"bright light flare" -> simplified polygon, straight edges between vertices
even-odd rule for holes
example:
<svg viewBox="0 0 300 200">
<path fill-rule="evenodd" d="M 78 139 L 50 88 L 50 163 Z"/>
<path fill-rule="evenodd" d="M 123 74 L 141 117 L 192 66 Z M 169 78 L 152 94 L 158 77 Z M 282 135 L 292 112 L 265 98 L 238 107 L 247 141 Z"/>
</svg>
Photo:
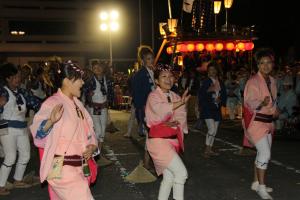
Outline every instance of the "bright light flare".
<svg viewBox="0 0 300 200">
<path fill-rule="evenodd" d="M 103 11 L 101 13 L 100 11 L 99 18 L 102 20 L 107 20 L 109 17 L 108 13 Z"/>
<path fill-rule="evenodd" d="M 109 30 L 108 29 L 108 25 L 104 23 L 103 22 L 100 26 L 100 30 L 103 31 Z"/>
<path fill-rule="evenodd" d="M 118 19 L 119 15 L 119 12 L 115 10 L 112 10 L 110 14 L 110 18 L 113 20 L 114 20 Z"/>
<path fill-rule="evenodd" d="M 111 30 L 113 31 L 117 31 L 119 28 L 119 24 L 116 22 L 112 22 L 110 26 Z"/>
</svg>

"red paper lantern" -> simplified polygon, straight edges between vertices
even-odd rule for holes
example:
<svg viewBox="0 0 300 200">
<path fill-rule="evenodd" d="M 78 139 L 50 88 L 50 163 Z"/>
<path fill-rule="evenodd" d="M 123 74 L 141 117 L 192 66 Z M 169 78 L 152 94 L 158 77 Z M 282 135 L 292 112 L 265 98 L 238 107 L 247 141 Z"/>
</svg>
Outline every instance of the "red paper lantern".
<svg viewBox="0 0 300 200">
<path fill-rule="evenodd" d="M 210 43 L 208 43 L 205 45 L 205 49 L 208 51 L 213 51 L 215 49 L 214 44 Z"/>
<path fill-rule="evenodd" d="M 216 51 L 222 51 L 224 47 L 223 43 L 216 43 L 215 46 Z"/>
<path fill-rule="evenodd" d="M 230 51 L 234 49 L 235 47 L 234 43 L 230 42 L 229 42 L 227 43 L 226 44 L 226 50 L 229 50 Z"/>
<path fill-rule="evenodd" d="M 178 45 L 179 47 L 178 51 L 183 52 L 187 52 L 188 51 L 187 46 L 186 44 L 180 44 Z"/>
<path fill-rule="evenodd" d="M 199 51 L 203 51 L 205 47 L 203 43 L 198 43 L 196 46 L 196 50 Z"/>
<path fill-rule="evenodd" d="M 247 51 L 252 50 L 253 50 L 254 46 L 254 43 L 252 42 L 249 42 L 245 43 L 245 50 L 249 50 Z"/>
<path fill-rule="evenodd" d="M 191 52 L 194 51 L 195 47 L 196 46 L 192 43 L 188 43 L 190 44 L 187 44 L 187 51 Z"/>
<path fill-rule="evenodd" d="M 237 49 L 243 51 L 245 50 L 245 43 L 241 42 L 239 42 L 236 46 Z"/>
</svg>

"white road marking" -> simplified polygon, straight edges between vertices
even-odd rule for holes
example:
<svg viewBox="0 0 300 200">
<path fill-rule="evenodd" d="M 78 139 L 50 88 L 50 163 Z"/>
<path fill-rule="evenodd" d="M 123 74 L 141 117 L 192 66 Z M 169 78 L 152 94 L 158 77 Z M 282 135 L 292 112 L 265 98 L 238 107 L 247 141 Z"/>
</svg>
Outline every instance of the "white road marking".
<svg viewBox="0 0 300 200">
<path fill-rule="evenodd" d="M 236 151 L 236 148 L 220 148 L 222 149 L 218 149 L 218 151 L 222 152 L 229 151 Z"/>
<path fill-rule="evenodd" d="M 129 174 L 126 168 L 124 168 L 119 160 L 118 161 L 117 155 L 122 155 L 120 156 L 127 155 L 132 155 L 135 153 L 119 154 L 115 154 L 113 150 L 107 145 L 106 144 L 103 148 L 105 149 L 107 153 L 106 155 L 111 161 L 115 161 L 114 164 L 119 170 L 120 174 L 120 175 L 122 178 L 123 179 Z M 133 189 L 134 192 L 141 198 L 145 198 L 141 191 L 136 187 L 135 183 L 131 183 L 126 181 L 124 181 L 127 186 Z"/>
</svg>

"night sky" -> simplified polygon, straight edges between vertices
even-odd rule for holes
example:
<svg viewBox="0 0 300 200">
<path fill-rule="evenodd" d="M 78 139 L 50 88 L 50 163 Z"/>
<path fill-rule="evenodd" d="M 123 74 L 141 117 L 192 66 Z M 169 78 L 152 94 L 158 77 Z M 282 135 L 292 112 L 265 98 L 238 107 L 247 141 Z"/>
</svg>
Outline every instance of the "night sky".
<svg viewBox="0 0 300 200">
<path fill-rule="evenodd" d="M 258 40 L 255 41 L 255 48 L 265 46 L 274 48 L 277 56 L 283 56 L 287 54 L 289 46 L 294 46 L 296 50 L 296 56 L 300 61 L 300 29 L 297 22 L 300 21 L 298 7 L 294 5 L 294 1 L 285 1 L 285 2 L 270 0 L 234 0 L 232 8 L 229 11 L 229 23 L 239 26 L 246 26 L 255 25 L 257 33 Z M 115 6 L 121 10 L 121 27 L 119 32 L 112 35 L 113 43 L 113 58 L 127 58 L 136 59 L 137 49 L 140 43 L 139 34 L 139 0 L 97 0 L 97 2 Z M 142 44 L 152 45 L 152 1 L 154 9 L 153 12 L 154 16 L 153 20 L 154 34 L 154 50 L 157 52 L 162 41 L 160 38 L 158 27 L 159 22 L 166 22 L 168 18 L 168 9 L 167 5 L 168 0 L 141 0 L 142 4 Z M 108 57 L 108 53 L 107 49 L 109 48 L 108 35 L 104 33 L 98 33 L 102 51 L 100 52 L 102 57 Z M 171 0 L 172 4 L 172 11 L 175 18 L 179 18 L 182 7 L 182 0 Z M 218 17 L 218 25 L 225 24 L 225 10 L 223 1 L 221 11 Z M 91 19 L 98 17 L 96 12 L 91 14 Z M 98 27 L 90 31 L 99 32 Z M 99 26 L 91 24 L 94 28 Z M 91 55 L 91 57 L 99 55 Z M 89 34 L 88 29 L 86 34 Z M 72 29 L 70 32 L 74 32 Z"/>
</svg>

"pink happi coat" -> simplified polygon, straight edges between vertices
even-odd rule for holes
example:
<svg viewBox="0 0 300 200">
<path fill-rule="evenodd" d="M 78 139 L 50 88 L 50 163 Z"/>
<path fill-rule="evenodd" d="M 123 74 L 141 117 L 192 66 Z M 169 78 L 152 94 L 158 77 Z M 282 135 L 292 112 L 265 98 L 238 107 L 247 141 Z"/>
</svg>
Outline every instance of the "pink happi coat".
<svg viewBox="0 0 300 200">
<path fill-rule="evenodd" d="M 182 139 L 184 138 L 182 133 L 188 133 L 187 122 L 187 117 L 186 110 L 185 106 L 182 106 L 173 111 L 173 104 L 168 102 L 166 94 L 158 87 L 149 94 L 146 105 L 145 112 L 146 119 L 147 125 L 150 129 L 152 125 L 153 126 L 165 121 L 171 115 L 171 121 L 177 120 L 181 129 Z M 157 174 L 161 175 L 163 172 L 169 165 L 173 158 L 176 153 L 175 146 L 177 147 L 179 144 L 177 139 L 150 138 L 146 140 L 147 149 L 153 160 Z M 172 102 L 180 101 L 178 100 L 182 99 L 174 92 L 170 91 L 170 97 Z"/>
<path fill-rule="evenodd" d="M 249 110 L 254 113 L 254 114 L 248 127 L 246 130 L 246 135 L 253 144 L 255 144 L 262 138 L 269 133 L 273 133 L 274 129 L 273 123 L 265 123 L 258 121 L 254 121 L 255 115 L 256 113 L 260 113 L 268 115 L 273 115 L 276 110 L 276 105 L 277 91 L 276 82 L 274 78 L 270 77 L 271 85 L 271 91 L 274 101 L 271 100 L 271 96 L 264 78 L 259 71 L 257 74 L 250 78 L 246 84 L 244 92 L 244 106 Z M 262 107 L 258 112 L 256 109 L 263 101 L 266 96 L 270 96 L 270 103 L 266 106 Z"/>
<path fill-rule="evenodd" d="M 40 176 L 41 182 L 45 181 L 51 168 L 54 155 L 64 155 L 64 153 L 67 149 L 66 155 L 82 155 L 85 150 L 87 145 L 92 144 L 97 145 L 96 137 L 93 128 L 93 123 L 88 113 L 80 101 L 74 97 L 73 100 L 63 94 L 59 88 L 57 93 L 47 99 L 42 105 L 38 113 L 34 117 L 33 122 L 30 128 L 34 141 L 34 143 L 37 147 L 44 148 L 44 154 L 41 162 L 40 171 Z M 56 193 L 57 199 L 71 200 L 76 199 L 89 200 L 93 198 L 88 184 L 88 179 L 83 174 L 82 167 L 75 167 L 67 165 L 64 165 L 62 171 L 62 179 L 56 179 L 48 180 L 48 182 L 55 193 Z M 39 139 L 35 138 L 37 131 L 43 120 L 49 119 L 52 110 L 57 104 L 62 104 L 64 111 L 60 120 L 54 124 L 54 125 L 48 136 L 43 139 Z M 75 103 L 77 105 L 84 115 L 84 120 L 80 119 L 77 114 L 75 107 Z"/>
</svg>

